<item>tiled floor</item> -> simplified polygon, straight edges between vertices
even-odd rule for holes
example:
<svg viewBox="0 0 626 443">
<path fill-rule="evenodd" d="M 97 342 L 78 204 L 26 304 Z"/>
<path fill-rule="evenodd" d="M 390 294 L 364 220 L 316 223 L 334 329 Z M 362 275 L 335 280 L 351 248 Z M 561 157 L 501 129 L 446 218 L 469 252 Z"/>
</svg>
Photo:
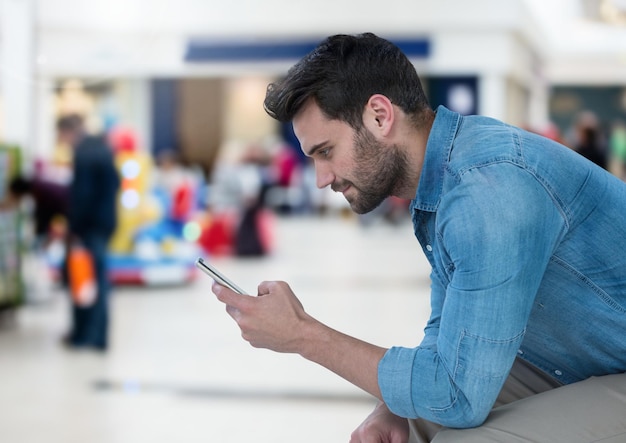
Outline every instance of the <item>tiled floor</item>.
<svg viewBox="0 0 626 443">
<path fill-rule="evenodd" d="M 347 442 L 352 431 L 373 408 L 373 399 L 330 372 L 295 355 L 285 355 L 252 348 L 240 338 L 239 330 L 210 291 L 210 279 L 201 276 L 189 286 L 170 288 L 116 288 L 112 304 L 112 347 L 105 356 L 90 352 L 70 352 L 59 346 L 59 337 L 66 331 L 68 308 L 65 296 L 59 290 L 19 309 L 14 323 L 0 329 L 0 441 L 4 443 L 50 443 L 271 442 Z M 309 313 L 336 329 L 383 346 L 399 345 L 412 346 L 419 342 L 428 312 L 428 264 L 422 256 L 409 223 L 396 226 L 380 223 L 365 228 L 353 217 L 332 216 L 325 218 L 296 217 L 276 219 L 276 251 L 269 257 L 258 259 L 219 258 L 215 261 L 219 268 L 251 293 L 262 280 L 288 280 Z M 35 276 L 29 275 L 31 287 Z"/>
</svg>

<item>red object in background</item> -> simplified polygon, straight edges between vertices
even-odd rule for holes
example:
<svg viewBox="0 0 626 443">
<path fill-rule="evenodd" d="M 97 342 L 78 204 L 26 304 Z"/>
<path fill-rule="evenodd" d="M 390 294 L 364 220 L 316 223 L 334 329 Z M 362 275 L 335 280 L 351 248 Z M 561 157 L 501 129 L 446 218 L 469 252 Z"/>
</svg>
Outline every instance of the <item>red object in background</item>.
<svg viewBox="0 0 626 443">
<path fill-rule="evenodd" d="M 277 177 L 276 178 L 277 184 L 281 186 L 287 187 L 291 185 L 298 166 L 298 160 L 292 149 L 287 146 L 282 149 L 274 158 L 274 163 L 276 170 Z"/>
<path fill-rule="evenodd" d="M 171 217 L 175 220 L 184 221 L 188 219 L 193 207 L 193 192 L 189 183 L 183 183 L 174 190 L 173 196 Z"/>
<path fill-rule="evenodd" d="M 271 211 L 267 210 L 261 210 L 257 216 L 256 224 L 262 246 L 265 254 L 270 253 L 273 248 L 274 244 L 274 228 L 275 220 L 274 215 Z"/>
<path fill-rule="evenodd" d="M 218 256 L 229 256 L 235 254 L 235 246 L 237 231 L 240 221 L 238 216 L 234 213 L 226 213 L 228 212 L 211 216 L 209 221 L 204 228 L 197 242 L 209 255 Z M 263 250 L 263 255 L 269 253 L 273 250 L 275 238 L 274 231 L 275 220 L 274 215 L 270 210 L 260 210 L 256 216 L 254 225 Z"/>
<path fill-rule="evenodd" d="M 215 215 L 211 216 L 210 220 L 205 228 L 204 228 L 198 241 L 199 244 L 208 254 L 221 256 L 230 255 L 233 253 L 234 244 L 235 218 L 233 215 L 224 213 L 224 214 Z"/>
<path fill-rule="evenodd" d="M 110 131 L 108 136 L 108 140 L 111 146 L 115 152 L 132 152 L 136 151 L 138 145 L 137 136 L 134 130 L 130 128 L 124 127 L 115 127 Z"/>
</svg>

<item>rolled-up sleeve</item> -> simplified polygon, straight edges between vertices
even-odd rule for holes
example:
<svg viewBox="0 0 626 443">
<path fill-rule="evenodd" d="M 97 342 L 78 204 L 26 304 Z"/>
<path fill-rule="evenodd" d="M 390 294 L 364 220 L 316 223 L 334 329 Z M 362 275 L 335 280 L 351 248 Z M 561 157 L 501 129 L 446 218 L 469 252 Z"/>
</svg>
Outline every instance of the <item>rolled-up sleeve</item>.
<svg viewBox="0 0 626 443">
<path fill-rule="evenodd" d="M 413 390 L 412 385 L 413 365 L 416 349 L 394 347 L 389 349 L 379 363 L 378 372 L 378 379 L 384 402 L 391 408 L 392 407 L 395 414 L 405 417 L 415 417 L 415 408 L 412 401 L 412 397 L 405 394 Z"/>
<path fill-rule="evenodd" d="M 455 402 L 455 388 L 444 366 L 438 362 L 438 354 L 426 348 L 412 348 L 394 347 L 388 350 L 379 364 L 379 383 L 384 400 L 392 412 L 399 416 L 413 418 L 421 417 L 435 421 L 436 416 L 430 413 L 433 411 L 449 409 Z M 423 387 L 419 390 L 421 398 L 429 397 L 427 402 L 416 402 L 412 394 L 417 392 L 416 386 Z"/>
<path fill-rule="evenodd" d="M 410 418 L 423 418 L 449 427 L 466 428 L 478 426 L 484 422 L 507 375 L 523 336 L 521 332 L 517 337 L 507 340 L 495 342 L 465 335 L 459 341 L 459 358 L 450 365 L 437 351 L 420 347 L 414 348 L 394 347 L 389 349 L 379 363 L 378 378 L 383 400 L 395 415 Z M 482 359 L 486 353 L 491 354 L 491 362 Z M 465 364 L 472 361 L 477 364 Z"/>
</svg>

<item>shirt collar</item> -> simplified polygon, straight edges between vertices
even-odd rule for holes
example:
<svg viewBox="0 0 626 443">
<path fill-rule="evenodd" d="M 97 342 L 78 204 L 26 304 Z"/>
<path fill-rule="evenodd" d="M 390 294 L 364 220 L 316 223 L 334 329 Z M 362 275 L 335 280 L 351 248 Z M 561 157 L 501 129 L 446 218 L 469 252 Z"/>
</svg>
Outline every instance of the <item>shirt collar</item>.
<svg viewBox="0 0 626 443">
<path fill-rule="evenodd" d="M 418 210 L 433 212 L 437 210 L 440 200 L 443 184 L 444 171 L 448 162 L 451 149 L 461 119 L 461 115 L 448 109 L 443 106 L 439 106 L 436 111 L 436 115 L 428 138 L 424 160 L 420 175 L 420 178 L 415 197 L 411 203 L 411 211 Z"/>
</svg>

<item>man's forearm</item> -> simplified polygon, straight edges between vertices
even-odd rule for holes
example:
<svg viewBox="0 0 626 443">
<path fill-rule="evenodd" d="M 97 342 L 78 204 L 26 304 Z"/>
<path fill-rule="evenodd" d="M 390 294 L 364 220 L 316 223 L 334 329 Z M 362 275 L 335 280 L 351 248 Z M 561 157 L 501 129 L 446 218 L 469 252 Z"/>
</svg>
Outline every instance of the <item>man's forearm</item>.
<svg viewBox="0 0 626 443">
<path fill-rule="evenodd" d="M 382 400 L 380 389 L 378 383 L 378 364 L 384 355 L 387 349 L 370 344 L 334 330 L 310 317 L 303 328 L 303 339 L 298 353 L 308 360 L 318 363 L 374 396 Z"/>
<path fill-rule="evenodd" d="M 239 326 L 242 332 L 242 337 L 255 347 L 267 348 L 279 352 L 298 353 L 308 360 L 318 363 L 380 399 L 381 395 L 378 383 L 378 365 L 385 353 L 386 349 L 366 343 L 329 328 L 306 313 L 286 282 L 269 281 L 259 284 L 257 297 L 242 295 L 216 283 L 211 288 L 220 301 L 226 304 L 227 311 Z"/>
</svg>

